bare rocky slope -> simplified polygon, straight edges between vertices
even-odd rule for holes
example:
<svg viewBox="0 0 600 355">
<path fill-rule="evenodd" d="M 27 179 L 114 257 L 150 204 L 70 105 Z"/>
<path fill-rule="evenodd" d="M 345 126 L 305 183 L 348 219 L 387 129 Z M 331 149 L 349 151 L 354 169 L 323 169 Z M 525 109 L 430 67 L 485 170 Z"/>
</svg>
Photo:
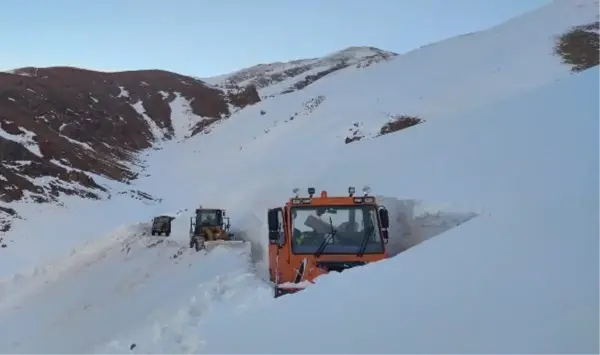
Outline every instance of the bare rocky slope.
<svg viewBox="0 0 600 355">
<path fill-rule="evenodd" d="M 199 118 L 190 128 L 188 136 L 198 134 L 209 124 L 228 117 L 236 110 L 260 101 L 257 91 L 251 86 L 230 90 L 217 89 L 193 78 L 165 71 L 155 70 L 106 73 L 68 67 L 23 68 L 0 74 L 0 198 L 4 203 L 25 199 L 35 202 L 57 201 L 61 194 L 76 195 L 97 200 L 106 189 L 95 181 L 92 175 L 126 183 L 136 177 L 136 168 L 140 165 L 136 153 L 152 146 L 158 140 L 175 138 L 170 102 L 180 96 L 188 100 L 192 114 Z M 6 231 L 9 227 L 6 218 L 17 213 L 5 204 L 0 211 L 5 216 L 1 229 Z M 152 198 L 144 193 L 144 198 Z"/>
</svg>

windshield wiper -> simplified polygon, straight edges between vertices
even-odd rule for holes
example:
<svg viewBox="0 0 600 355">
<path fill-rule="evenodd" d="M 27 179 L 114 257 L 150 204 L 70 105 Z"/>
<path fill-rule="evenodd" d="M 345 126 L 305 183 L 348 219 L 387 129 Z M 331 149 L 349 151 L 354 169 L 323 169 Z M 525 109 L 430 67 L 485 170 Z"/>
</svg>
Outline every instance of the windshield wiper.
<svg viewBox="0 0 600 355">
<path fill-rule="evenodd" d="M 334 229 L 331 217 L 329 217 L 330 226 L 331 230 L 325 237 L 323 241 L 319 246 L 315 252 L 314 254 L 317 258 L 318 257 L 322 254 L 328 245 L 330 240 L 334 237 L 338 230 Z"/>
<path fill-rule="evenodd" d="M 364 254 L 366 250 L 367 246 L 369 242 L 369 238 L 373 236 L 374 234 L 375 229 L 370 227 L 368 231 L 365 231 L 365 235 L 362 240 L 360 248 L 357 254 L 357 256 L 362 257 Z"/>
</svg>

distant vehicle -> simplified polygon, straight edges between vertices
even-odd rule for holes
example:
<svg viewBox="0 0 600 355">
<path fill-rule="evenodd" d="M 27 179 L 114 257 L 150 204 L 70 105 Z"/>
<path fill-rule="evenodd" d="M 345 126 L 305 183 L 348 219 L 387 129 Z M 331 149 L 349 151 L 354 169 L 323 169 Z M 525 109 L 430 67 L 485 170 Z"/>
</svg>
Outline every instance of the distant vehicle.
<svg viewBox="0 0 600 355">
<path fill-rule="evenodd" d="M 208 208 L 203 208 L 201 205 L 196 211 L 195 216 L 190 218 L 190 228 L 189 232 L 190 238 L 189 247 L 193 248 L 197 251 L 204 249 L 208 246 L 225 245 L 243 244 L 244 241 L 234 239 L 234 234 L 230 232 L 230 224 L 229 220 L 224 209 Z"/>
<path fill-rule="evenodd" d="M 369 195 L 369 188 L 365 187 L 363 196 L 354 196 L 355 191 L 354 187 L 349 187 L 347 196 L 328 196 L 327 191 L 322 191 L 319 197 L 315 197 L 315 188 L 308 188 L 308 196 L 302 197 L 298 195 L 298 189 L 294 189 L 295 197 L 291 197 L 283 207 L 268 209 L 269 249 L 269 267 L 270 279 L 274 286 L 274 298 L 296 292 L 314 284 L 314 279 L 320 275 L 333 271 L 341 272 L 346 269 L 381 260 L 387 258 L 386 245 L 388 241 L 389 218 L 387 209 L 378 204 L 375 197 Z"/>
<path fill-rule="evenodd" d="M 151 231 L 151 235 L 161 235 L 170 236 L 171 232 L 171 223 L 174 218 L 175 217 L 163 215 L 159 216 L 153 218 Z"/>
</svg>

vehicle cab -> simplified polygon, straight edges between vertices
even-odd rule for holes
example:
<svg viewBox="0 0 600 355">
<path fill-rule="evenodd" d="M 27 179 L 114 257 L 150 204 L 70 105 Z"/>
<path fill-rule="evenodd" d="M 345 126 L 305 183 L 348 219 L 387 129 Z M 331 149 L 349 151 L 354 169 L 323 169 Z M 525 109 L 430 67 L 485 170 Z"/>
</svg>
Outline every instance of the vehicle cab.
<svg viewBox="0 0 600 355">
<path fill-rule="evenodd" d="M 195 210 L 195 216 L 190 218 L 190 232 L 199 233 L 199 229 L 203 227 L 216 227 L 224 229 L 228 229 L 230 225 L 228 216 L 226 218 L 226 211 L 222 209 L 206 208 L 200 207 Z"/>
<path fill-rule="evenodd" d="M 370 189 L 366 186 L 362 196 L 355 196 L 355 187 L 349 187 L 347 196 L 330 196 L 323 190 L 319 196 L 315 196 L 315 188 L 308 188 L 308 196 L 299 196 L 299 189 L 294 189 L 295 196 L 289 199 L 283 207 L 272 208 L 268 212 L 269 242 L 269 267 L 271 280 L 275 285 L 275 297 L 300 290 L 313 283 L 316 277 L 331 271 L 341 272 L 346 269 L 387 258 L 386 247 L 388 236 L 389 219 L 387 210 L 378 204 L 375 197 L 369 195 Z"/>
</svg>

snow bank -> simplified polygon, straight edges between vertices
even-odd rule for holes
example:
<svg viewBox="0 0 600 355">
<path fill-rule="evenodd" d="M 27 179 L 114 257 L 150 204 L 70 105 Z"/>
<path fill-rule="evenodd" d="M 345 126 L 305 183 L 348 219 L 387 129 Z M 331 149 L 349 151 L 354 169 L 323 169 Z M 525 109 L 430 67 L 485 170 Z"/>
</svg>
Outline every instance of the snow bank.
<svg viewBox="0 0 600 355">
<path fill-rule="evenodd" d="M 79 269 L 85 265 L 89 265 L 105 257 L 107 253 L 119 246 L 121 242 L 134 239 L 144 234 L 150 227 L 148 223 L 139 223 L 137 224 L 117 227 L 110 233 L 98 239 L 73 248 L 67 256 L 52 261 L 46 264 L 41 264 L 19 273 L 14 274 L 9 278 L 0 280 L 0 305 L 4 307 L 9 303 L 8 300 L 17 301 L 25 295 L 33 292 L 59 279 L 65 272 Z"/>
<path fill-rule="evenodd" d="M 248 262 L 249 256 L 244 249 L 230 249 L 220 246 L 207 254 L 190 252 L 187 258 L 196 258 L 188 263 L 183 263 L 183 269 L 174 269 L 166 285 L 177 286 L 166 291 L 174 293 L 167 297 L 163 292 L 159 277 L 154 277 L 156 289 L 152 291 L 166 296 L 162 299 L 155 297 L 154 305 L 159 310 L 150 310 L 150 314 L 143 322 L 129 323 L 135 326 L 121 333 L 113 333 L 115 338 L 103 345 L 99 343 L 91 344 L 87 349 L 96 346 L 94 353 L 128 353 L 131 343 L 136 345 L 134 353 L 171 353 L 171 344 L 176 343 L 181 346 L 181 351 L 188 353 L 204 343 L 200 339 L 188 337 L 190 333 L 204 333 L 204 328 L 214 320 L 224 316 L 241 314 L 251 306 L 270 301 L 272 294 L 271 289 L 255 276 Z M 149 304 L 144 296 L 142 302 Z M 177 298 L 181 302 L 172 302 Z M 63 346 L 63 350 L 69 347 Z"/>
<path fill-rule="evenodd" d="M 33 278 L 25 278 L 18 285 L 13 282 L 11 292 L 2 298 L 0 304 L 0 333 L 3 341 L 0 347 L 3 352 L 34 353 L 44 352 L 63 353 L 82 353 L 98 347 L 109 346 L 103 352 L 112 352 L 122 343 L 128 347 L 132 342 L 149 347 L 157 344 L 139 337 L 140 331 L 147 330 L 149 325 L 160 324 L 158 341 L 181 336 L 174 327 L 165 328 L 163 321 L 177 314 L 179 307 L 190 302 L 196 312 L 203 315 L 222 303 L 229 304 L 232 298 L 239 300 L 239 308 L 245 307 L 242 301 L 257 300 L 269 289 L 255 277 L 249 264 L 249 249 L 217 247 L 210 253 L 197 253 L 169 238 L 148 236 L 147 230 L 149 226 L 145 224 L 123 228 L 105 238 L 77 251 L 61 264 L 51 265 Z"/>
<path fill-rule="evenodd" d="M 156 207 L 141 204 L 137 201 L 122 195 L 115 195 L 109 200 L 91 201 L 71 196 L 62 196 L 63 207 L 47 204 L 17 202 L 12 205 L 26 219 L 14 221 L 13 228 L 4 237 L 4 241 L 16 241 L 8 244 L 7 248 L 2 250 L 2 255 L 0 259 L 0 279 L 10 277 L 17 272 L 41 267 L 65 256 L 71 249 L 81 247 L 87 243 L 102 239 L 107 235 L 113 233 L 116 226 L 128 226 L 143 221 L 150 221 L 153 211 Z"/>
<path fill-rule="evenodd" d="M 388 211 L 390 216 L 389 241 L 387 246 L 387 250 L 390 256 L 394 256 L 425 241 L 460 225 L 470 220 L 478 215 L 476 208 L 472 207 L 461 206 L 456 204 L 445 204 L 445 205 L 411 199 L 400 199 L 393 197 L 377 196 L 378 202 L 385 206 Z"/>
</svg>

